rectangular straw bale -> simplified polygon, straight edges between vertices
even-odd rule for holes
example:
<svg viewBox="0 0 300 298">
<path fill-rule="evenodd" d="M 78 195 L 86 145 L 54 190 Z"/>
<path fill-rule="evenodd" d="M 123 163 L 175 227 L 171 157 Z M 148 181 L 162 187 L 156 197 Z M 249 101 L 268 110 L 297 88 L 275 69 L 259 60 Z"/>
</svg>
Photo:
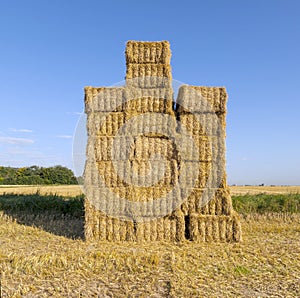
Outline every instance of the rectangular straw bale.
<svg viewBox="0 0 300 298">
<path fill-rule="evenodd" d="M 182 161 L 179 163 L 180 167 L 180 173 L 179 171 L 180 177 L 180 183 L 186 188 L 203 188 L 205 187 L 209 176 L 211 173 L 212 162 L 208 162 L 186 161 Z M 198 173 L 197 175 L 196 169 L 198 169 Z M 194 176 L 198 177 L 196 179 L 192 179 L 196 177 Z"/>
<path fill-rule="evenodd" d="M 180 152 L 183 159 L 184 156 L 184 160 L 197 161 L 212 161 L 212 160 L 225 163 L 225 141 L 223 138 L 215 136 L 206 136 L 202 135 L 185 136 L 183 135 L 179 137 L 180 148 Z"/>
<path fill-rule="evenodd" d="M 205 112 L 226 113 L 227 96 L 226 87 L 216 87 L 194 86 L 184 85 L 179 88 L 177 99 L 176 102 L 178 105 L 178 112 L 180 113 L 189 111 L 190 112 Z"/>
<path fill-rule="evenodd" d="M 159 113 L 146 113 L 142 114 L 138 117 L 134 114 L 126 113 L 126 127 L 122 131 L 126 135 L 137 135 L 142 133 L 146 135 L 149 134 L 172 135 L 176 134 L 177 124 L 176 117 L 173 115 L 167 115 Z"/>
<path fill-rule="evenodd" d="M 180 125 L 179 126 L 179 131 L 183 131 L 183 129 L 186 129 L 194 135 L 197 136 L 201 135 L 212 136 L 223 134 L 225 137 L 226 118 L 225 114 L 219 114 L 217 115 L 213 113 L 199 113 L 191 114 L 189 113 L 179 114 Z"/>
<path fill-rule="evenodd" d="M 125 53 L 126 57 L 126 64 L 133 63 L 158 63 L 169 64 L 170 62 L 171 54 L 170 45 L 168 41 L 153 42 L 128 41 L 126 45 L 126 49 Z"/>
<path fill-rule="evenodd" d="M 172 80 L 171 66 L 168 64 L 135 64 L 131 63 L 127 65 L 126 76 L 126 82 L 127 86 L 131 87 L 146 88 L 171 88 Z"/>
<path fill-rule="evenodd" d="M 218 215 L 220 216 L 212 215 L 200 215 L 197 213 L 192 213 L 190 216 L 190 234 L 191 240 L 201 242 L 210 242 L 212 241 L 217 242 L 221 241 L 222 242 L 238 242 L 242 240 L 241 233 L 241 228 L 239 219 L 237 213 L 230 216 L 224 215 Z"/>
<path fill-rule="evenodd" d="M 137 88 L 128 86 L 125 90 L 125 100 L 124 109 L 127 113 L 136 114 L 148 112 L 154 112 L 161 113 L 174 114 L 173 105 L 174 104 L 173 99 L 173 92 L 172 88 Z"/>
<path fill-rule="evenodd" d="M 93 87 L 87 86 L 89 87 L 85 87 L 85 111 L 88 115 L 93 112 L 121 112 L 123 109 L 123 105 L 125 97 L 125 87 Z"/>
<path fill-rule="evenodd" d="M 99 179 L 100 179 L 104 182 L 107 187 L 120 187 L 125 186 L 127 185 L 121 177 L 116 170 L 112 161 L 99 161 L 97 163 Z M 130 163 L 125 161 L 120 161 L 118 164 L 118 169 L 124 176 L 126 172 L 126 168 L 130 168 Z"/>
<path fill-rule="evenodd" d="M 159 137 L 160 136 L 147 137 L 149 136 L 142 136 L 137 138 L 134 144 L 134 157 L 138 160 L 149 160 L 150 158 L 154 159 L 161 158 L 169 160 L 176 158 L 177 153 L 175 145 L 171 139 Z"/>
<path fill-rule="evenodd" d="M 163 186 L 167 187 L 171 185 L 175 185 L 177 183 L 178 171 L 178 166 L 176 160 L 166 161 L 163 166 L 159 160 L 153 160 L 151 163 L 152 167 L 150 168 L 149 161 L 141 160 L 132 160 L 130 164 L 129 168 L 126 168 L 124 173 L 127 178 L 127 182 L 132 185 L 132 184 L 142 186 Z M 119 181 L 117 177 L 113 177 L 115 181 Z M 120 170 L 122 167 L 120 164 Z"/>
<path fill-rule="evenodd" d="M 89 138 L 88 143 L 88 155 L 94 154 L 96 161 L 124 160 L 128 160 L 132 156 L 134 155 L 134 138 L 131 136 L 96 136 L 92 138 Z"/>
<path fill-rule="evenodd" d="M 125 114 L 122 112 L 94 112 L 96 113 L 91 113 L 87 118 L 87 128 L 88 134 L 89 136 L 93 135 L 93 136 L 97 135 L 112 136 L 116 134 L 120 128 L 124 125 L 125 121 Z"/>
</svg>

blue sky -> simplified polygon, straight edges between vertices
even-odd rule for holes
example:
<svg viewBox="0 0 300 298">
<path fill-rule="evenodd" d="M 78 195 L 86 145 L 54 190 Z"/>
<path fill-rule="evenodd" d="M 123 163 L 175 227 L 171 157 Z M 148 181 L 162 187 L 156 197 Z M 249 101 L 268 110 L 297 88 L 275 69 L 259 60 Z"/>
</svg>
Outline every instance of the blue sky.
<svg viewBox="0 0 300 298">
<path fill-rule="evenodd" d="M 295 0 L 233 1 L 148 1 L 104 1 L 54 0 L 48 1 L 34 0 L 0 1 L 0 85 L 1 108 L 0 113 L 0 165 L 27 166 L 35 164 L 45 166 L 61 164 L 72 168 L 72 137 L 80 114 L 83 110 L 83 87 L 87 85 L 100 86 L 109 86 L 123 80 L 125 75 L 125 44 L 127 40 L 170 40 L 172 53 L 173 79 L 194 85 L 226 86 L 229 94 L 227 122 L 227 167 L 229 184 L 300 184 L 300 140 L 299 136 L 300 120 L 300 98 L 299 94 L 300 78 L 300 2 Z"/>
</svg>

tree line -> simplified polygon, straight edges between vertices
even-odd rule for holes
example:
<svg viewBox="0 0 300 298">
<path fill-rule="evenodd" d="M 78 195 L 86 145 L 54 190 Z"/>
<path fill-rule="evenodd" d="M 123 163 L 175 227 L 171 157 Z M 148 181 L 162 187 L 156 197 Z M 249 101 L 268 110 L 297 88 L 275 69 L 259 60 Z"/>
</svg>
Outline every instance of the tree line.
<svg viewBox="0 0 300 298">
<path fill-rule="evenodd" d="M 77 184 L 77 180 L 71 169 L 59 165 L 51 167 L 42 167 L 36 166 L 17 168 L 0 166 L 0 185 L 39 185 L 62 184 Z"/>
</svg>

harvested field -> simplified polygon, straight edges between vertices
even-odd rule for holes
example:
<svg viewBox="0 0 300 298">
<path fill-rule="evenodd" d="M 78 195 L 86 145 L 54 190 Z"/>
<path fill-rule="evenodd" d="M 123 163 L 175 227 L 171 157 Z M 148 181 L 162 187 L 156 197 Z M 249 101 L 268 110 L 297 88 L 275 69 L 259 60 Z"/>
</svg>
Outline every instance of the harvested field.
<svg viewBox="0 0 300 298">
<path fill-rule="evenodd" d="M 0 261 L 2 297 L 142 297 L 300 297 L 300 213 L 246 214 L 241 221 L 243 228 L 243 243 L 198 243 L 186 241 L 179 244 L 159 242 L 138 243 L 117 241 L 112 243 L 101 241 L 97 243 L 83 241 L 83 207 L 74 200 L 67 204 L 62 197 L 23 196 L 0 196 Z M 54 200 L 55 204 L 50 208 L 41 202 Z"/>
<path fill-rule="evenodd" d="M 36 186 L 30 185 L 26 186 L 22 185 L 0 185 L 0 194 L 8 193 L 21 194 L 33 194 L 37 192 L 43 195 L 46 194 L 55 194 L 63 196 L 76 196 L 82 194 L 81 188 L 77 185 L 67 185 L 45 186 Z M 252 195 L 264 193 L 267 194 L 279 194 L 300 193 L 300 186 L 229 186 L 232 196 L 239 195 L 243 195 L 248 194 Z"/>
</svg>

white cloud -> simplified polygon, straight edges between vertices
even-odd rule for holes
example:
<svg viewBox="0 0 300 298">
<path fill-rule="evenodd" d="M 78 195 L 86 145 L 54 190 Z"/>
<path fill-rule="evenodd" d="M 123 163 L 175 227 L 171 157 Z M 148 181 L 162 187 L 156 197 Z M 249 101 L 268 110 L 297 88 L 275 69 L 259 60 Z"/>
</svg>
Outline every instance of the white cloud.
<svg viewBox="0 0 300 298">
<path fill-rule="evenodd" d="M 9 130 L 13 132 L 29 133 L 32 133 L 33 131 L 34 130 L 26 129 L 20 129 L 10 128 Z"/>
<path fill-rule="evenodd" d="M 32 144 L 35 142 L 31 139 L 22 138 L 10 137 L 0 137 L 0 144 L 4 144 L 17 145 L 23 145 Z"/>
<path fill-rule="evenodd" d="M 71 139 L 74 137 L 71 135 L 59 135 L 56 137 L 60 138 L 65 139 Z"/>
</svg>

